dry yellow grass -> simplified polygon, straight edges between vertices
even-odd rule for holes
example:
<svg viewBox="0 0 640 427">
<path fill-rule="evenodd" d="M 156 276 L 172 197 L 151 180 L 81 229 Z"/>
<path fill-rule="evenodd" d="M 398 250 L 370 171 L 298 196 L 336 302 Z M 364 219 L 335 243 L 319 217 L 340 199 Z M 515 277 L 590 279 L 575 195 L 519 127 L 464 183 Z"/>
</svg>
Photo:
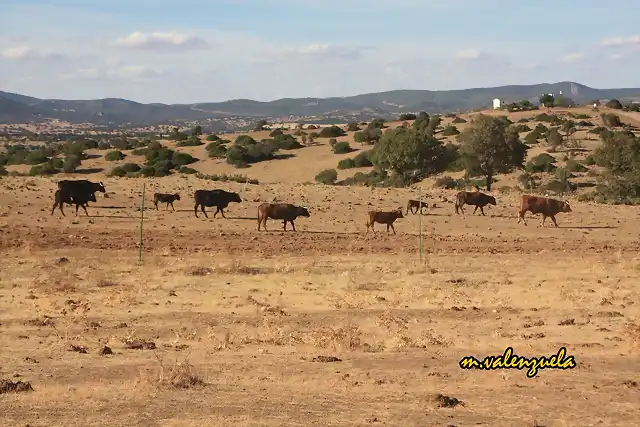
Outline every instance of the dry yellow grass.
<svg viewBox="0 0 640 427">
<path fill-rule="evenodd" d="M 517 224 L 518 191 L 496 192 L 499 206 L 487 208 L 487 216 L 456 216 L 451 201 L 456 191 L 424 189 L 435 208 L 422 218 L 425 258 L 422 262 L 417 255 L 418 216 L 411 215 L 396 222 L 397 235 L 387 235 L 382 225 L 375 234 L 364 234 L 366 210 L 402 207 L 415 191 L 400 189 L 347 188 L 300 184 L 316 173 L 301 162 L 311 160 L 313 150 L 338 162 L 327 146 L 300 149 L 299 157 L 250 168 L 245 173 L 268 183 L 257 185 L 207 182 L 187 175 L 147 180 L 147 205 L 154 191 L 183 193 L 174 213 L 161 205 L 145 214 L 144 264 L 137 265 L 138 204 L 143 180 L 87 176 L 104 182 L 108 193 L 75 218 L 72 208 L 50 215 L 55 179 L 6 177 L 0 183 L 0 379 L 30 381 L 34 391 L 0 394 L 1 425 L 62 426 L 98 425 L 227 426 L 489 425 L 494 426 L 636 426 L 639 415 L 640 307 L 637 214 L 633 207 L 597 205 L 570 200 L 573 213 L 558 215 L 559 228 Z M 578 363 L 574 370 L 543 369 L 531 380 L 521 370 L 463 370 L 457 365 L 463 356 L 499 355 L 510 345 L 519 356 L 550 356 L 563 345 Z M 282 232 L 280 222 L 268 221 L 269 232 L 257 232 L 257 205 L 275 199 L 309 206 L 311 217 L 296 220 L 297 232 Z M 194 217 L 191 196 L 196 188 L 221 188 L 240 192 L 243 202 L 228 206 L 227 219 Z M 438 394 L 460 399 L 464 404 L 446 408 L 452 401 Z M 114 354 L 103 354 L 106 345 Z"/>
</svg>

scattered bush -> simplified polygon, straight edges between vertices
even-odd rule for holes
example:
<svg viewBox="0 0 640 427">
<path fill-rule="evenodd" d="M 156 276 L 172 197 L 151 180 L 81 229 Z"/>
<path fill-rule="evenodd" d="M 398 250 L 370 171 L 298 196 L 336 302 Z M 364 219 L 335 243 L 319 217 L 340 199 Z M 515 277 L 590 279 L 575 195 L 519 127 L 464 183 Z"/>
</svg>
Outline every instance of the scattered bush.
<svg viewBox="0 0 640 427">
<path fill-rule="evenodd" d="M 298 142 L 296 138 L 291 135 L 287 134 L 282 134 L 276 136 L 273 140 L 273 142 L 278 149 L 288 150 L 299 149 L 305 147 Z"/>
<path fill-rule="evenodd" d="M 344 169 L 348 169 L 356 167 L 354 159 L 348 158 L 339 161 L 337 168 L 342 170 Z"/>
<path fill-rule="evenodd" d="M 192 136 L 187 139 L 182 141 L 180 141 L 175 145 L 178 147 L 183 147 L 200 146 L 205 144 L 200 140 L 200 138 L 196 136 Z"/>
<path fill-rule="evenodd" d="M 546 153 L 543 153 L 537 156 L 536 156 L 529 161 L 526 165 L 526 171 L 530 173 L 534 173 L 551 172 L 556 169 L 555 161 L 556 161 L 554 157 Z"/>
<path fill-rule="evenodd" d="M 172 161 L 176 168 L 177 167 L 178 167 L 190 164 L 196 162 L 197 160 L 189 154 L 184 152 L 175 152 L 173 155 Z"/>
<path fill-rule="evenodd" d="M 337 126 L 330 126 L 321 129 L 318 135 L 318 137 L 323 138 L 335 138 L 340 137 L 346 135 L 345 131 L 341 128 Z"/>
<path fill-rule="evenodd" d="M 220 137 L 214 134 L 211 134 L 206 137 L 207 142 L 208 141 L 220 141 Z"/>
<path fill-rule="evenodd" d="M 449 126 L 448 126 L 443 130 L 441 134 L 444 136 L 452 136 L 460 134 L 460 133 L 456 127 L 456 126 L 451 125 Z"/>
<path fill-rule="evenodd" d="M 373 153 L 369 150 L 370 151 L 363 151 L 357 154 L 353 159 L 355 167 L 370 167 L 374 165 L 371 161 L 370 156 Z"/>
<path fill-rule="evenodd" d="M 589 155 L 585 158 L 585 162 L 584 163 L 588 166 L 592 166 L 596 164 L 596 162 L 593 155 Z"/>
<path fill-rule="evenodd" d="M 346 131 L 353 131 L 353 132 L 361 130 L 360 129 L 360 127 L 359 127 L 357 122 L 349 122 L 346 127 Z"/>
<path fill-rule="evenodd" d="M 569 159 L 566 164 L 565 168 L 570 172 L 587 172 L 588 170 L 589 169 L 580 163 L 572 159 Z"/>
<path fill-rule="evenodd" d="M 210 158 L 226 158 L 227 148 L 218 141 L 213 141 L 208 144 L 205 148 Z"/>
<path fill-rule="evenodd" d="M 333 152 L 336 154 L 345 154 L 351 152 L 352 150 L 348 142 L 342 141 L 334 144 L 332 148 L 333 148 Z"/>
<path fill-rule="evenodd" d="M 404 113 L 400 115 L 398 119 L 400 121 L 407 121 L 414 120 L 418 117 L 415 114 L 411 113 Z"/>
<path fill-rule="evenodd" d="M 259 184 L 259 180 L 248 178 L 247 176 L 243 175 L 236 174 L 232 175 L 223 174 L 217 175 L 218 174 L 208 175 L 197 172 L 195 175 L 197 178 L 206 180 L 226 182 L 232 182 L 253 184 L 255 185 Z"/>
<path fill-rule="evenodd" d="M 622 122 L 621 122 L 619 117 L 615 114 L 609 113 L 601 113 L 601 118 L 605 126 L 612 127 L 618 127 L 623 126 Z"/>
<path fill-rule="evenodd" d="M 125 156 L 121 151 L 115 150 L 117 151 L 112 151 L 105 154 L 105 160 L 110 161 L 117 161 L 122 160 L 126 157 Z"/>
<path fill-rule="evenodd" d="M 322 171 L 315 176 L 315 181 L 324 184 L 328 185 L 332 185 L 336 182 L 338 175 L 337 176 L 337 171 L 334 169 L 327 169 Z"/>
<path fill-rule="evenodd" d="M 467 123 L 467 120 L 464 119 L 459 117 L 457 117 L 451 122 L 454 124 L 458 124 Z"/>
<path fill-rule="evenodd" d="M 186 174 L 194 174 L 198 173 L 198 171 L 192 168 L 185 166 L 181 166 L 178 170 L 179 173 Z"/>
</svg>

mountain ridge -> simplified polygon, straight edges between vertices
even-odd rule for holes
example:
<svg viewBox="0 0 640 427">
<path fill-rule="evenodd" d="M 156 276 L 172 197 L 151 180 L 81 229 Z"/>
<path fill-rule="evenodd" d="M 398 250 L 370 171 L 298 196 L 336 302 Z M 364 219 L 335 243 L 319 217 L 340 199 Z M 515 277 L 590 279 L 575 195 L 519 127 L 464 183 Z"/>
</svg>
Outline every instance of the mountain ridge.
<svg viewBox="0 0 640 427">
<path fill-rule="evenodd" d="M 30 121 L 41 122 L 51 118 L 75 123 L 111 124 L 115 126 L 164 124 L 191 121 L 217 122 L 220 127 L 225 119 L 236 118 L 254 119 L 267 118 L 292 119 L 299 122 L 311 118 L 325 122 L 351 120 L 369 120 L 374 117 L 389 118 L 403 112 L 425 111 L 431 114 L 471 110 L 485 107 L 490 108 L 495 97 L 510 102 L 539 97 L 542 93 L 562 94 L 577 103 L 586 103 L 594 100 L 615 98 L 624 101 L 640 100 L 640 88 L 616 88 L 604 89 L 592 88 L 576 82 L 565 81 L 554 83 L 544 83 L 529 85 L 510 85 L 491 87 L 448 90 L 432 90 L 402 89 L 340 97 L 314 98 L 282 98 L 270 101 L 257 101 L 249 99 L 237 99 L 218 102 L 205 102 L 185 104 L 143 103 L 120 98 L 108 98 L 84 100 L 43 99 L 14 93 L 0 91 L 0 124 L 15 124 Z"/>
</svg>

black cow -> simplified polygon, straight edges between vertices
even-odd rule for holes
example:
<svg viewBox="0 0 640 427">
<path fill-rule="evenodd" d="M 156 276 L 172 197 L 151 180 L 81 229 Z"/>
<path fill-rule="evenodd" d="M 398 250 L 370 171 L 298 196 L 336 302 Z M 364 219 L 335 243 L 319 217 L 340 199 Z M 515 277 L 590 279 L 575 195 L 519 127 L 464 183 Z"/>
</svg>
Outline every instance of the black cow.
<svg viewBox="0 0 640 427">
<path fill-rule="evenodd" d="M 221 212 L 223 218 L 226 218 L 223 210 L 228 207 L 230 202 L 234 202 L 241 203 L 242 201 L 238 193 L 230 192 L 220 189 L 216 189 L 212 190 L 196 190 L 194 193 L 195 204 L 194 209 L 195 216 L 198 217 L 197 212 L 199 205 L 203 214 L 208 218 L 205 207 L 211 207 L 215 206 L 217 209 L 214 215 L 214 219 L 218 212 Z"/>
<path fill-rule="evenodd" d="M 156 211 L 158 208 L 158 202 L 166 203 L 166 209 L 167 211 L 170 204 L 173 209 L 174 212 L 176 210 L 175 209 L 173 205 L 173 202 L 177 200 L 179 202 L 180 198 L 179 194 L 172 194 L 154 193 L 154 203 Z"/>
<path fill-rule="evenodd" d="M 57 205 L 63 216 L 65 216 L 63 209 L 63 202 L 71 205 L 76 204 L 76 210 L 75 214 L 78 215 L 78 210 L 80 206 L 82 207 L 88 217 L 88 213 L 86 209 L 87 204 L 89 201 L 96 202 L 95 193 L 81 194 L 74 196 L 69 196 L 68 194 L 64 194 L 62 190 L 56 190 L 54 197 L 54 202 L 51 213 L 52 216 L 54 212 Z"/>
<path fill-rule="evenodd" d="M 485 216 L 483 208 L 484 207 L 490 204 L 495 206 L 497 205 L 495 197 L 488 195 L 484 193 L 480 192 L 476 189 L 476 192 L 461 191 L 456 194 L 456 198 L 454 207 L 457 214 L 464 213 L 463 206 L 466 204 L 475 206 L 474 210 L 472 214 L 474 214 L 479 208 L 483 216 Z"/>
<path fill-rule="evenodd" d="M 52 216 L 55 209 L 55 206 L 58 205 L 64 217 L 64 213 L 62 209 L 62 203 L 76 204 L 76 214 L 79 206 L 82 206 L 88 216 L 85 205 L 90 201 L 96 202 L 95 192 L 99 191 L 106 194 L 105 186 L 101 183 L 103 182 L 97 183 L 87 180 L 62 180 L 58 182 L 58 189 L 54 195 L 55 203 L 52 212 Z"/>
</svg>

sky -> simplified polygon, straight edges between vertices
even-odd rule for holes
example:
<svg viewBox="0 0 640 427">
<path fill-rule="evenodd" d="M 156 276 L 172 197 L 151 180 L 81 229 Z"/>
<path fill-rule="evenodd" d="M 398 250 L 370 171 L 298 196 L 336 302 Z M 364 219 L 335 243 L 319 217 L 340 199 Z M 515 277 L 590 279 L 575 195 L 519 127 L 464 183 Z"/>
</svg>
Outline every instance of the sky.
<svg viewBox="0 0 640 427">
<path fill-rule="evenodd" d="M 181 103 L 214 102 L 240 98 L 267 101 L 281 98 L 347 96 L 398 89 L 441 90 L 572 81 L 598 88 L 640 87 L 640 31 L 635 31 L 640 4 L 637 0 L 618 0 L 614 6 L 600 0 L 538 0 L 533 2 L 497 0 L 209 0 L 0 0 L 0 90 L 43 98 L 70 99 L 122 98 L 142 102 Z"/>
</svg>

